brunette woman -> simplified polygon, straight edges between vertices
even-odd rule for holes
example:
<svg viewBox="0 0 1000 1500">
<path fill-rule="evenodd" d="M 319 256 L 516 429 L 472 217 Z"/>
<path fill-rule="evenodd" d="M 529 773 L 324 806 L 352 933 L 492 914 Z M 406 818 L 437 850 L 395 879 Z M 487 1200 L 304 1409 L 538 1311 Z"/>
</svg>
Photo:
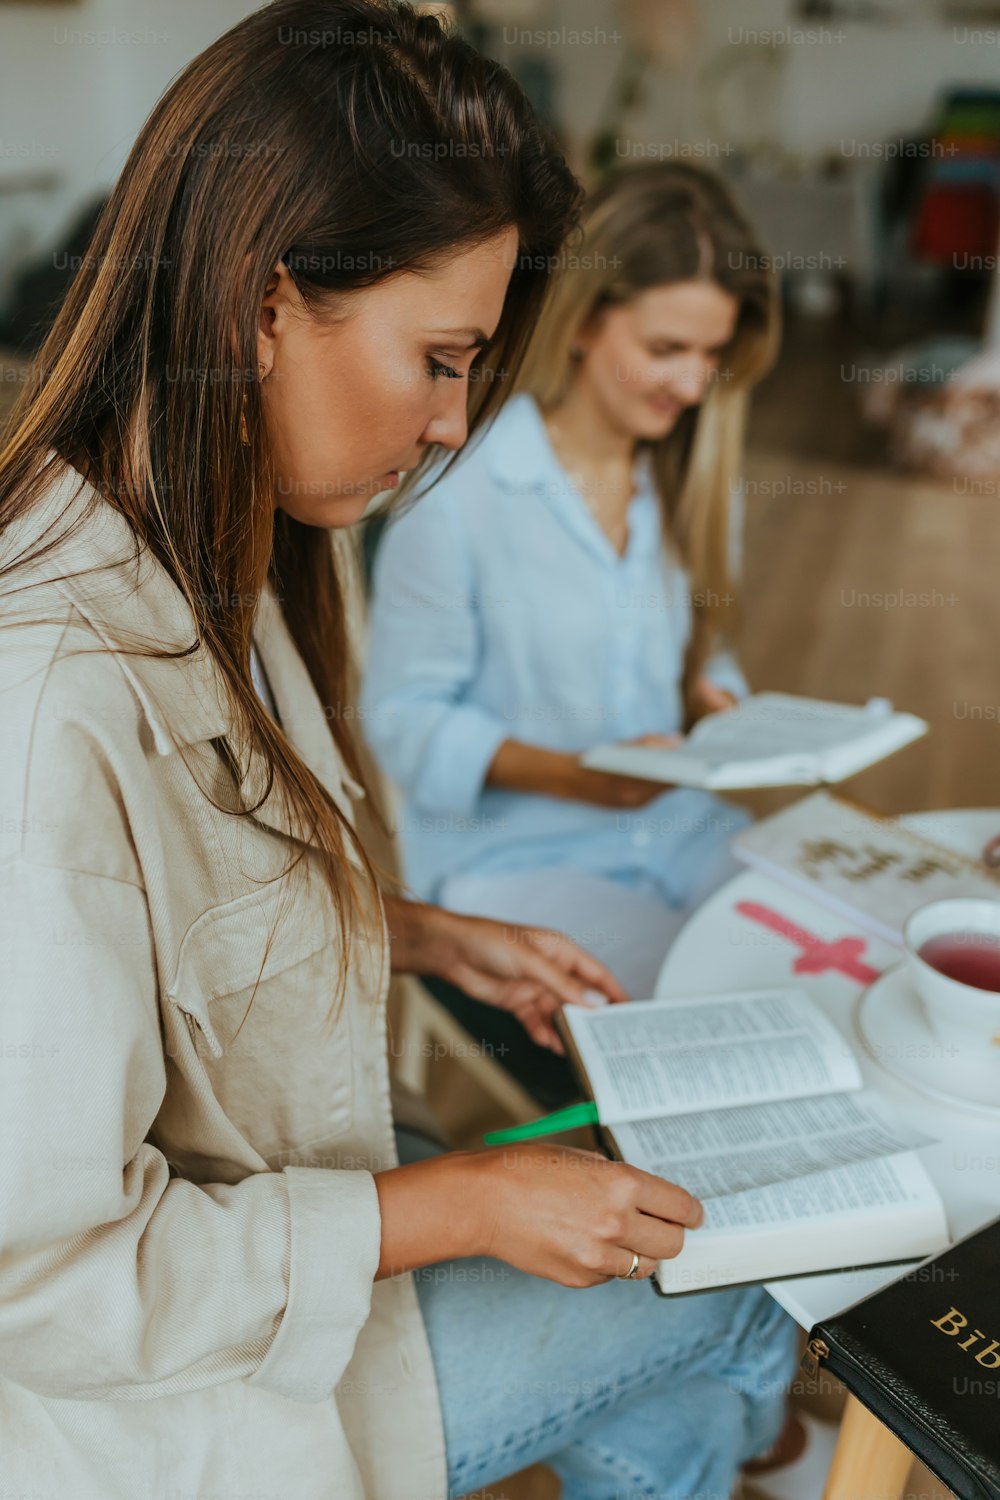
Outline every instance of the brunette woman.
<svg viewBox="0 0 1000 1500">
<path fill-rule="evenodd" d="M 0 1101 L 0 1446 L 5 1491 L 108 1500 L 218 1494 L 321 1500 L 444 1500 L 543 1458 L 562 1475 L 566 1497 L 726 1495 L 738 1466 L 775 1441 L 792 1350 L 788 1320 L 760 1288 L 660 1303 L 640 1281 L 701 1222 L 702 1207 L 681 1188 L 586 1152 L 553 1149 L 440 1153 L 400 1165 L 390 1109 L 383 1000 L 390 967 L 450 975 L 539 1027 L 588 985 L 623 998 L 606 970 L 566 939 L 466 920 L 384 894 L 354 826 L 362 772 L 352 744 L 341 537 L 390 475 L 460 445 L 503 399 L 502 382 L 466 386 L 473 361 L 515 369 L 545 289 L 545 266 L 573 223 L 578 187 L 508 75 L 430 17 L 376 0 L 275 0 L 220 37 L 173 81 L 142 128 L 0 449 L 0 776 L 7 814 L 0 822 L 0 1015 L 4 1078 Z"/>
</svg>

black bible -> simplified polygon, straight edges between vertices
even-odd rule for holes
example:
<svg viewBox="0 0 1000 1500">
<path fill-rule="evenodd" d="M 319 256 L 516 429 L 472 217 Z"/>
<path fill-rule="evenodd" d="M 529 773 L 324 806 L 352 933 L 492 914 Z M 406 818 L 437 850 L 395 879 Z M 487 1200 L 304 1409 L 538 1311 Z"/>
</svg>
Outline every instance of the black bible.
<svg viewBox="0 0 1000 1500">
<path fill-rule="evenodd" d="M 812 1371 L 822 1363 L 961 1500 L 1000 1500 L 1000 1222 L 998 1218 L 940 1255 L 921 1264 L 885 1288 L 811 1329 L 804 1365 Z"/>
</svg>

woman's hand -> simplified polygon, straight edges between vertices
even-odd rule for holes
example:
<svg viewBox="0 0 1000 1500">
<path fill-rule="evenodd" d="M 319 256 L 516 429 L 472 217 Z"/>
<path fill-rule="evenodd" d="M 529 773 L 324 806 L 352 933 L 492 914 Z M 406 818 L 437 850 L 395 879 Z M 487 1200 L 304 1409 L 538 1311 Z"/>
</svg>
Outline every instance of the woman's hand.
<svg viewBox="0 0 1000 1500">
<path fill-rule="evenodd" d="M 552 930 L 503 923 L 475 917 L 457 917 L 449 912 L 440 914 L 448 920 L 450 951 L 443 950 L 444 966 L 437 972 L 469 995 L 515 1014 L 534 1042 L 561 1054 L 565 1051 L 552 1019 L 564 1004 L 593 1004 L 586 991 L 597 990 L 613 1004 L 628 1001 L 628 996 L 607 968 L 565 935 Z"/>
<path fill-rule="evenodd" d="M 494 1256 L 524 1271 L 570 1287 L 590 1287 L 628 1273 L 634 1252 L 641 1258 L 634 1279 L 648 1277 L 659 1260 L 674 1258 L 682 1248 L 685 1229 L 698 1227 L 704 1218 L 701 1203 L 684 1189 L 624 1163 L 612 1162 L 597 1153 L 537 1142 L 486 1151 L 450 1153 L 375 1175 L 383 1223 L 379 1278 L 455 1256 Z"/>
<path fill-rule="evenodd" d="M 555 751 L 508 739 L 501 744 L 487 773 L 487 784 L 506 789 L 539 794 L 611 808 L 633 808 L 643 806 L 670 789 L 670 784 L 593 769 L 582 765 L 578 756 L 569 752 Z M 673 748 L 682 741 L 680 736 L 649 733 L 622 743 Z"/>
<path fill-rule="evenodd" d="M 709 714 L 722 711 L 736 706 L 739 700 L 729 691 L 721 688 L 706 677 L 699 677 L 690 694 L 689 709 L 690 718 L 693 723 Z"/>
<path fill-rule="evenodd" d="M 627 1002 L 628 996 L 605 966 L 561 933 L 451 913 L 436 907 L 384 898 L 391 935 L 393 970 L 436 975 L 461 988 L 466 994 L 516 1015 L 535 1042 L 560 1054 L 565 1050 L 553 1024 L 553 1016 L 565 1003 L 591 1004 L 587 990 L 597 990 L 612 1003 Z"/>
<path fill-rule="evenodd" d="M 644 806 L 672 788 L 672 783 L 661 782 L 588 768 L 576 761 L 572 780 L 576 787 L 576 799 L 597 805 L 621 808 L 631 808 Z M 648 733 L 620 743 L 626 746 L 640 746 L 667 749 L 672 749 L 682 742 L 682 736 Z"/>
<path fill-rule="evenodd" d="M 634 1252 L 641 1256 L 635 1279 L 650 1275 L 658 1260 L 676 1257 L 682 1247 L 685 1228 L 695 1228 L 703 1222 L 703 1206 L 691 1194 L 661 1178 L 593 1152 L 542 1143 L 527 1143 L 477 1155 L 484 1172 L 487 1214 L 480 1235 L 482 1250 L 519 1268 L 572 1287 L 588 1287 L 628 1273 Z"/>
</svg>

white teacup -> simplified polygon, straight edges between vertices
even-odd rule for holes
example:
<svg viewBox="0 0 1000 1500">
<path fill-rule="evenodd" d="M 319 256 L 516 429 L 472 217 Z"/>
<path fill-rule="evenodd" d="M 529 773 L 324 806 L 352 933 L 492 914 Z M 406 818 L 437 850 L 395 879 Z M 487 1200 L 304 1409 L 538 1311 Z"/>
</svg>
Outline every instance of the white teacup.
<svg viewBox="0 0 1000 1500">
<path fill-rule="evenodd" d="M 961 1051 L 962 1059 L 995 1065 L 1000 1074 L 1000 991 L 987 990 L 950 978 L 920 957 L 919 949 L 931 939 L 943 936 L 976 934 L 992 938 L 1000 953 L 1000 900 L 965 898 L 951 898 L 932 902 L 914 911 L 903 926 L 905 955 L 911 978 L 923 1004 L 929 1025 L 941 1041 Z"/>
</svg>

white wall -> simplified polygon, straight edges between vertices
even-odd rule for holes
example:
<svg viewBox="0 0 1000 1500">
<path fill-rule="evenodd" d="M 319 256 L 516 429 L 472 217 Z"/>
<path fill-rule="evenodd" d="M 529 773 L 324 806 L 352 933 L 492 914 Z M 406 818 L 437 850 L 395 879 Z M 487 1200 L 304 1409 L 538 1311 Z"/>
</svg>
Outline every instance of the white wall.
<svg viewBox="0 0 1000 1500">
<path fill-rule="evenodd" d="M 648 143 L 729 139 L 741 145 L 772 134 L 784 150 L 809 159 L 825 151 L 839 152 L 844 138 L 872 143 L 896 138 L 925 124 L 940 88 L 957 81 L 1000 85 L 1000 45 L 963 43 L 965 27 L 940 20 L 933 0 L 884 0 L 902 17 L 895 25 L 848 22 L 831 27 L 836 39 L 809 43 L 793 39 L 780 48 L 749 45 L 748 33 L 795 27 L 792 0 L 691 0 L 699 18 L 698 42 L 682 74 L 659 74 L 631 135 Z M 54 167 L 63 174 L 63 186 L 47 194 L 0 195 L 0 301 L 6 293 L 11 271 L 62 231 L 85 200 L 113 183 L 139 127 L 170 78 L 213 38 L 255 8 L 258 0 L 82 0 L 68 4 L 0 4 L 0 179 L 31 169 Z M 556 65 L 559 108 L 572 142 L 574 164 L 597 119 L 623 48 L 610 37 L 622 27 L 615 0 L 539 0 L 538 25 L 597 32 L 597 41 L 545 49 Z M 512 19 L 524 25 L 521 0 L 510 0 Z M 721 94 L 710 81 L 722 72 L 728 77 Z"/>
<path fill-rule="evenodd" d="M 7 292 L 12 271 L 63 232 L 86 202 L 113 185 L 137 132 L 155 100 L 173 76 L 210 41 L 256 7 L 255 0 L 82 0 L 65 4 L 0 4 L 0 180 L 8 182 L 23 173 L 54 168 L 63 180 L 54 191 L 0 193 L 0 300 Z"/>
<path fill-rule="evenodd" d="M 827 28 L 833 39 L 814 42 L 792 42 L 783 49 L 779 107 L 780 139 L 787 150 L 811 156 L 826 150 L 839 151 L 843 138 L 872 143 L 895 139 L 929 124 L 935 99 L 944 85 L 955 83 L 1000 86 L 1000 45 L 963 41 L 968 27 L 943 20 L 936 6 L 924 0 L 910 0 L 901 8 L 897 3 L 898 21 L 881 24 L 850 21 Z M 792 5 L 784 0 L 713 0 L 702 0 L 707 38 L 719 48 L 730 47 L 729 34 L 760 27 L 808 29 L 808 23 L 792 21 Z M 730 16 L 737 8 L 741 19 L 734 27 Z"/>
<path fill-rule="evenodd" d="M 843 140 L 871 143 L 893 140 L 928 124 L 938 92 L 951 82 L 1000 86 L 1000 28 L 946 21 L 935 0 L 880 0 L 890 18 L 881 24 L 851 20 L 824 28 L 796 19 L 793 0 L 690 0 L 698 20 L 698 38 L 683 73 L 660 73 L 651 80 L 649 105 L 636 117 L 632 136 L 649 144 L 716 140 L 719 115 L 711 99 L 717 97 L 727 139 L 743 145 L 772 132 L 783 151 L 809 159 L 826 152 L 840 153 Z M 560 73 L 559 97 L 567 130 L 579 144 L 590 135 L 622 45 L 599 41 L 551 48 Z M 622 26 L 615 0 L 539 0 L 539 27 L 592 29 L 609 35 Z M 976 44 L 964 36 L 971 30 L 986 30 L 993 40 Z M 769 43 L 783 32 L 788 39 L 781 46 Z M 811 42 L 800 33 L 817 33 Z"/>
</svg>

